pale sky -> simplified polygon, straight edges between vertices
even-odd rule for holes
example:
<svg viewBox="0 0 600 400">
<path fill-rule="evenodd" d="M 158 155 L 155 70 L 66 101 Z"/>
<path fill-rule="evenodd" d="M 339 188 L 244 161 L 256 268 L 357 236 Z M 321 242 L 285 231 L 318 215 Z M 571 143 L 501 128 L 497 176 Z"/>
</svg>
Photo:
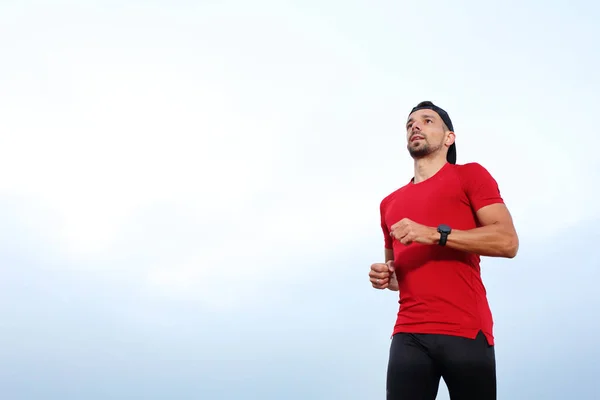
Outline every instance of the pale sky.
<svg viewBox="0 0 600 400">
<path fill-rule="evenodd" d="M 0 396 L 3 400 L 240 399 L 384 399 L 388 341 L 398 308 L 396 293 L 372 290 L 367 275 L 370 264 L 383 260 L 383 238 L 379 223 L 379 201 L 412 177 L 412 162 L 405 148 L 404 122 L 412 106 L 429 99 L 448 111 L 456 130 L 458 163 L 479 162 L 492 173 L 514 218 L 521 240 L 520 254 L 513 260 L 483 258 L 482 269 L 495 321 L 499 399 L 597 399 L 600 352 L 592 335 L 599 329 L 598 260 L 591 252 L 600 239 L 597 111 L 600 105 L 600 6 L 591 2 L 505 2 L 491 6 L 475 1 L 442 2 L 338 1 L 64 1 L 44 2 L 4 0 L 0 5 L 0 238 L 0 341 Z M 439 399 L 449 399 L 442 381 Z"/>
</svg>

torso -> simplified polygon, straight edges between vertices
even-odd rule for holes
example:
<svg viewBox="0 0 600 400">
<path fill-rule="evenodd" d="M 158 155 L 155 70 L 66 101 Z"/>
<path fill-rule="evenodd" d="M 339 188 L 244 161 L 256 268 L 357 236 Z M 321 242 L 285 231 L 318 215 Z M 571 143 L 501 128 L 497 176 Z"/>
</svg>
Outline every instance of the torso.
<svg viewBox="0 0 600 400">
<path fill-rule="evenodd" d="M 406 246 L 395 240 L 393 246 L 395 266 L 399 286 L 400 306 L 393 334 L 403 332 L 444 334 L 474 338 L 481 329 L 490 343 L 493 344 L 493 320 L 480 272 L 480 256 L 437 245 L 423 245 L 415 243 Z M 418 223 L 433 227 L 443 223 L 460 230 L 468 230 L 478 227 L 477 219 L 462 185 L 460 166 L 447 164 L 432 177 L 418 184 L 409 183 L 386 197 L 381 204 L 383 222 L 388 228 L 405 217 Z"/>
</svg>

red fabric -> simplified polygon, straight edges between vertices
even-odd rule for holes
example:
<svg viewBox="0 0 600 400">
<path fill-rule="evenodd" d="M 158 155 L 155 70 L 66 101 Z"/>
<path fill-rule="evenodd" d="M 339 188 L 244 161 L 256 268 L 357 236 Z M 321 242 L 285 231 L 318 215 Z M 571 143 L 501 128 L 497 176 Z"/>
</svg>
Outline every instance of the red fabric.
<svg viewBox="0 0 600 400">
<path fill-rule="evenodd" d="M 446 164 L 432 177 L 417 184 L 411 182 L 387 196 L 381 203 L 381 225 L 385 240 L 385 248 L 393 249 L 399 288 L 399 310 L 393 332 L 427 333 L 444 334 L 475 338 L 479 330 L 483 331 L 489 343 L 494 344 L 493 319 L 480 273 L 480 256 L 437 245 L 423 245 L 415 243 L 406 246 L 390 237 L 389 232 L 391 226 L 405 217 L 418 223 L 433 227 L 444 223 L 457 230 L 469 230 L 479 226 L 474 212 L 485 206 L 495 203 L 503 203 L 497 183 L 484 167 L 476 163 L 461 165 Z"/>
</svg>

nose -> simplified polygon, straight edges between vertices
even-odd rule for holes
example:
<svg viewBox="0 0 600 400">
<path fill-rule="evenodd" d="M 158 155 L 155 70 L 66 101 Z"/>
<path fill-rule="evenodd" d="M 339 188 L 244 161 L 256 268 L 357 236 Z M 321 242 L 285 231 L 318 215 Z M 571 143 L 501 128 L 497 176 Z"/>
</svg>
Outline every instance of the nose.
<svg viewBox="0 0 600 400">
<path fill-rule="evenodd" d="M 411 133 L 414 133 L 415 131 L 419 131 L 421 130 L 420 123 L 416 122 L 414 122 L 411 127 Z"/>
</svg>

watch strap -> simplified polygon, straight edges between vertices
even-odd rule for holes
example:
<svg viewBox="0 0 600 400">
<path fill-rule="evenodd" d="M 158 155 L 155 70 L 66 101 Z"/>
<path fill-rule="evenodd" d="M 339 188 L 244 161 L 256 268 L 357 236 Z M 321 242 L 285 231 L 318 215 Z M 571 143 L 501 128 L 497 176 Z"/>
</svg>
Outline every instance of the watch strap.
<svg viewBox="0 0 600 400">
<path fill-rule="evenodd" d="M 437 229 L 437 230 L 440 234 L 440 239 L 438 243 L 441 246 L 445 246 L 447 242 L 448 236 L 451 232 L 452 230 L 450 226 L 444 224 L 440 224 Z"/>
</svg>

